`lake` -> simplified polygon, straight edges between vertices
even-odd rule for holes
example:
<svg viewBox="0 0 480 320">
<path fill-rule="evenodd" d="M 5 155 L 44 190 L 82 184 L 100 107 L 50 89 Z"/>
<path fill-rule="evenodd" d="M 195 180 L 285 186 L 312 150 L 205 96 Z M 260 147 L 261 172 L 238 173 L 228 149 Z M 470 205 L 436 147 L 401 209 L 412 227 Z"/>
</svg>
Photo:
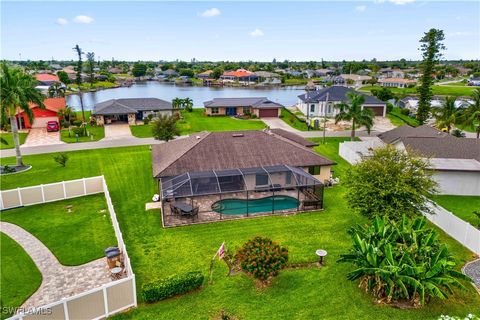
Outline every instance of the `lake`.
<svg viewBox="0 0 480 320">
<path fill-rule="evenodd" d="M 304 86 L 289 87 L 261 88 L 256 89 L 250 88 L 192 86 L 178 85 L 153 81 L 136 83 L 130 87 L 124 87 L 102 90 L 95 92 L 83 93 L 84 106 L 86 110 L 91 110 L 95 104 L 104 101 L 111 99 L 126 98 L 146 98 L 151 97 L 158 98 L 169 101 L 177 97 L 182 98 L 191 98 L 194 103 L 194 107 L 203 107 L 203 102 L 214 98 L 237 97 L 266 97 L 271 100 L 282 104 L 286 106 L 291 106 L 297 103 L 297 96 L 304 93 Z M 69 95 L 66 99 L 68 105 L 80 110 L 80 104 L 78 95 Z"/>
</svg>

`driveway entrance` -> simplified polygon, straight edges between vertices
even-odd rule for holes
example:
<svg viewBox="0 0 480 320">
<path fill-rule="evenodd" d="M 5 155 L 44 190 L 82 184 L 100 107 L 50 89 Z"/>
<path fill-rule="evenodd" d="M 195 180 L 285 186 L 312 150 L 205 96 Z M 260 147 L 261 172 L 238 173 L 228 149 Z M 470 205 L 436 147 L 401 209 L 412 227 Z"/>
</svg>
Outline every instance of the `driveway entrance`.
<svg viewBox="0 0 480 320">
<path fill-rule="evenodd" d="M 60 144 L 65 144 L 60 139 L 60 132 L 47 132 L 46 128 L 31 128 L 25 142 L 22 146 L 23 147 L 44 146 Z"/>
<path fill-rule="evenodd" d="M 118 123 L 107 124 L 104 126 L 105 130 L 105 138 L 102 140 L 114 140 L 119 139 L 130 138 L 134 137 L 132 135 L 128 124 L 118 122 Z"/>
</svg>

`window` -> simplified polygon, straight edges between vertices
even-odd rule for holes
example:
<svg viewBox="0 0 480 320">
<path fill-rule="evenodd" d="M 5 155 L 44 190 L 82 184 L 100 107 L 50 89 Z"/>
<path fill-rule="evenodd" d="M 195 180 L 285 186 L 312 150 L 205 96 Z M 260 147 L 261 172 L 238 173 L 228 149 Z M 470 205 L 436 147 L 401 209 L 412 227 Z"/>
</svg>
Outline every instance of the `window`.
<svg viewBox="0 0 480 320">
<path fill-rule="evenodd" d="M 327 107 L 327 114 L 331 114 L 333 110 L 332 111 L 333 107 L 332 109 L 332 105 L 330 102 Z"/>
<path fill-rule="evenodd" d="M 257 174 L 256 177 L 256 186 L 264 186 L 269 184 L 268 179 L 269 181 L 268 176 L 267 174 Z"/>
<path fill-rule="evenodd" d="M 308 168 L 308 172 L 312 175 L 319 175 L 320 173 L 320 166 L 311 166 L 309 167 Z"/>
<path fill-rule="evenodd" d="M 211 113 L 214 114 L 218 114 L 219 112 L 219 108 L 218 107 L 215 107 L 211 108 Z"/>
<path fill-rule="evenodd" d="M 313 113 L 315 112 L 315 106 L 316 105 L 312 104 L 310 106 L 310 112 Z"/>
<path fill-rule="evenodd" d="M 291 185 L 292 181 L 292 175 L 291 171 L 287 171 L 286 174 L 286 185 Z"/>
<path fill-rule="evenodd" d="M 250 108 L 248 106 L 244 106 L 243 109 L 243 114 L 249 114 L 250 112 Z"/>
</svg>

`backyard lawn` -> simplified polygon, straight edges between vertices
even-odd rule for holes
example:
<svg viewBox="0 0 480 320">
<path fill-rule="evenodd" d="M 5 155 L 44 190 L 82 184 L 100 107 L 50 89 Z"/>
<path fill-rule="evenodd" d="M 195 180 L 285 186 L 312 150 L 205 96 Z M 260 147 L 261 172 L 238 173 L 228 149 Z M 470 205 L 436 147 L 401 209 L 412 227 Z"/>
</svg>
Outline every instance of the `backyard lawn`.
<svg viewBox="0 0 480 320">
<path fill-rule="evenodd" d="M 0 143 L 0 150 L 6 149 L 10 149 L 14 148 L 13 138 L 12 133 L 0 133 L 0 137 L 4 139 L 9 144 L 6 144 Z M 20 132 L 19 135 L 20 145 L 21 145 L 25 142 L 26 138 L 28 135 L 28 133 Z"/>
<path fill-rule="evenodd" d="M 417 120 L 407 115 L 402 114 L 400 111 L 401 109 L 398 107 L 393 107 L 392 111 L 386 114 L 388 118 L 394 126 L 410 125 L 411 126 L 415 127 L 419 125 L 419 124 Z"/>
<path fill-rule="evenodd" d="M 345 190 L 341 185 L 325 190 L 325 210 L 297 215 L 264 217 L 166 229 L 161 228 L 160 212 L 156 210 L 144 211 L 145 203 L 150 201 L 156 187 L 152 178 L 151 155 L 148 146 L 139 147 L 90 150 L 69 153 L 70 159 L 66 170 L 58 170 L 58 166 L 51 160 L 52 154 L 25 156 L 25 161 L 33 165 L 32 169 L 19 175 L 3 177 L 2 189 L 38 184 L 104 174 L 108 185 L 136 276 L 138 289 L 144 283 L 178 273 L 195 270 L 199 270 L 207 274 L 211 258 L 223 241 L 230 247 L 240 246 L 246 240 L 257 235 L 270 237 L 288 247 L 291 262 L 316 262 L 315 250 L 321 248 L 328 250 L 325 268 L 315 268 L 283 270 L 268 288 L 261 290 L 256 289 L 251 279 L 243 275 L 226 277 L 227 267 L 221 262 L 215 261 L 213 284 L 205 284 L 203 290 L 150 305 L 140 304 L 138 309 L 116 317 L 120 319 L 200 319 L 218 318 L 222 309 L 240 319 L 306 319 L 310 318 L 339 319 L 436 319 L 442 314 L 462 316 L 480 309 L 480 297 L 469 284 L 466 291 L 458 291 L 447 301 L 434 300 L 424 308 L 404 310 L 372 303 L 372 299 L 345 277 L 353 266 L 336 262 L 340 254 L 346 252 L 352 243 L 347 231 L 353 224 L 366 222 L 365 218 L 351 213 L 343 197 Z M 334 169 L 343 181 L 348 164 L 338 156 L 338 144 L 342 138 L 328 139 L 326 145 L 320 145 L 314 149 L 339 163 Z M 472 253 L 443 233 L 441 237 L 447 244 L 460 265 L 474 258 Z M 14 162 L 13 157 L 4 162 Z"/>
<path fill-rule="evenodd" d="M 182 111 L 183 119 L 180 119 L 177 123 L 181 135 L 187 135 L 195 132 L 206 131 L 219 131 L 242 130 L 260 130 L 265 128 L 265 124 L 260 120 L 257 119 L 253 120 L 247 120 L 237 119 L 230 117 L 223 116 L 211 117 L 204 115 L 204 108 L 195 108 L 192 112 Z M 151 125 L 139 125 L 137 126 L 130 126 L 131 131 L 134 136 L 139 138 L 152 137 Z"/>
<path fill-rule="evenodd" d="M 460 218 L 468 222 L 474 226 L 480 226 L 480 219 L 476 217 L 473 213 L 474 210 L 480 212 L 480 196 L 465 196 L 443 195 L 438 195 L 433 197 L 434 201 Z"/>
<path fill-rule="evenodd" d="M 308 130 L 307 126 L 305 122 L 300 120 L 293 114 L 288 110 L 286 108 L 282 108 L 281 111 L 281 120 L 282 120 L 289 125 L 294 128 L 301 131 L 306 131 Z"/>
<path fill-rule="evenodd" d="M 5 307 L 18 307 L 38 289 L 42 281 L 42 275 L 31 258 L 18 243 L 5 234 L 0 232 L 0 244 L 1 252 L 0 259 L 1 273 L 0 277 L 1 283 L 0 298 L 2 310 L 0 312 L 0 320 L 12 315 L 11 310 L 2 309 Z"/>
<path fill-rule="evenodd" d="M 116 246 L 116 240 L 103 193 L 76 198 L 3 211 L 0 215 L 0 220 L 16 224 L 23 228 L 35 236 L 47 246 L 57 258 L 61 264 L 70 266 L 83 264 L 104 256 L 103 250 L 110 246 Z M 67 212 L 67 205 L 72 205 L 71 213 Z"/>
<path fill-rule="evenodd" d="M 447 85 L 433 85 L 432 88 L 433 95 L 463 96 L 471 96 L 471 95 L 475 89 L 474 87 L 462 86 L 455 85 L 451 86 Z M 416 95 L 417 93 L 416 88 L 389 88 L 392 92 L 396 94 L 407 95 Z M 358 90 L 362 91 L 366 91 L 370 92 L 373 89 L 379 89 L 382 87 L 376 86 L 372 86 L 368 85 L 363 87 Z"/>
</svg>

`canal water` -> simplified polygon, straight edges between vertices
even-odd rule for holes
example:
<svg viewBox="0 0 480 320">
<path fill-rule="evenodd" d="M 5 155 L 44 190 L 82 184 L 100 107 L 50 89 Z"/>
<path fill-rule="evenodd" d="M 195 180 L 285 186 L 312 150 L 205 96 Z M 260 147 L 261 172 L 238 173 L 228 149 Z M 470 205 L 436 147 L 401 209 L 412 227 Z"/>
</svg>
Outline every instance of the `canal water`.
<svg viewBox="0 0 480 320">
<path fill-rule="evenodd" d="M 84 105 L 86 110 L 91 110 L 96 103 L 102 102 L 110 99 L 127 98 L 145 98 L 152 97 L 170 101 L 175 98 L 191 98 L 197 108 L 203 107 L 203 102 L 216 98 L 239 97 L 266 97 L 271 100 L 282 104 L 286 106 L 291 106 L 297 103 L 297 96 L 304 93 L 304 86 L 292 87 L 259 88 L 257 89 L 251 88 L 191 86 L 179 85 L 154 81 L 148 81 L 146 82 L 136 83 L 130 87 L 124 87 L 101 90 L 96 92 L 89 92 L 83 94 Z M 66 99 L 68 105 L 78 110 L 80 109 L 80 104 L 78 95 L 69 95 Z"/>
</svg>

